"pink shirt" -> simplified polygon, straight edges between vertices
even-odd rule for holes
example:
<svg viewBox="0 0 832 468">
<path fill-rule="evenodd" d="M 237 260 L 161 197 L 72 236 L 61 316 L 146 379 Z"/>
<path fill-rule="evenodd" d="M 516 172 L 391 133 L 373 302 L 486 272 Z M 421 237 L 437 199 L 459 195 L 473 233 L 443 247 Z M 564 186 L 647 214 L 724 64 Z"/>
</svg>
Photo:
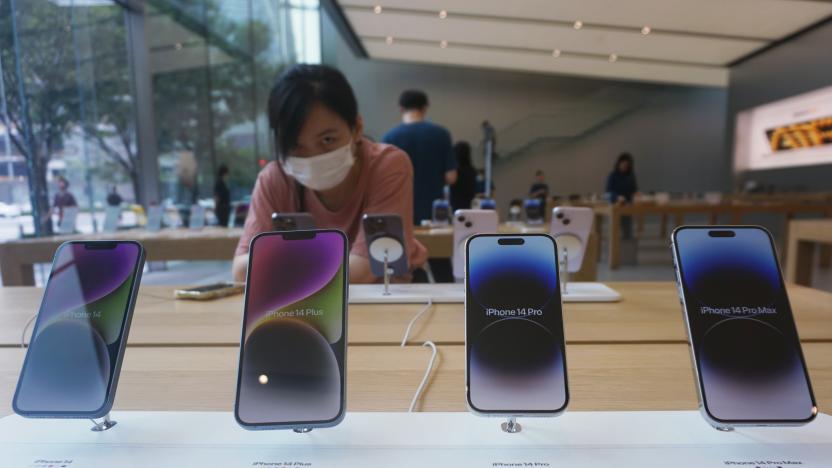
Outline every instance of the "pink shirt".
<svg viewBox="0 0 832 468">
<path fill-rule="evenodd" d="M 406 247 L 411 268 L 422 266 L 427 258 L 427 249 L 415 239 L 413 231 L 413 169 L 409 156 L 395 146 L 376 143 L 363 138 L 355 157 L 361 158 L 361 171 L 355 188 L 349 200 L 337 211 L 331 211 L 323 205 L 313 190 L 304 190 L 305 209 L 314 217 L 317 228 L 337 228 L 346 233 L 349 240 L 350 253 L 368 258 L 367 247 L 361 222 L 363 214 L 399 214 L 403 220 Z M 296 213 L 299 207 L 294 179 L 286 175 L 278 163 L 270 162 L 262 169 L 257 178 L 244 228 L 236 250 L 236 255 L 248 253 L 251 239 L 259 233 L 272 230 L 271 213 Z"/>
</svg>

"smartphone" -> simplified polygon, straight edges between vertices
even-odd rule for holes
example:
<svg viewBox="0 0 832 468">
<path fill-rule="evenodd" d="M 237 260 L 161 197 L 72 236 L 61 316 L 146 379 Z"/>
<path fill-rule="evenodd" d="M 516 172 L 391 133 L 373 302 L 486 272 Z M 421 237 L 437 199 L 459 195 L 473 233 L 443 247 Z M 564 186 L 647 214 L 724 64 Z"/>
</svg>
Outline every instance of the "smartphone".
<svg viewBox="0 0 832 468">
<path fill-rule="evenodd" d="M 454 277 L 460 280 L 464 278 L 464 272 L 465 264 L 464 260 L 465 254 L 465 243 L 470 236 L 480 233 L 496 233 L 498 229 L 498 217 L 496 211 L 491 210 L 465 209 L 455 210 L 453 222 L 453 243 L 452 268 Z"/>
<path fill-rule="evenodd" d="M 396 214 L 365 214 L 362 219 L 365 238 L 368 250 L 370 264 L 373 275 L 377 277 L 384 277 L 384 257 L 388 257 L 388 268 L 392 269 L 392 276 L 403 276 L 409 273 L 403 225 L 401 217 Z"/>
<path fill-rule="evenodd" d="M 496 210 L 496 201 L 493 199 L 488 198 L 484 198 L 479 200 L 479 209 L 486 210 Z"/>
<path fill-rule="evenodd" d="M 771 235 L 761 226 L 683 226 L 672 231 L 671 242 L 675 272 L 690 345 L 700 401 L 700 410 L 707 421 L 716 427 L 751 425 L 801 425 L 813 420 L 818 413 L 796 328 Z"/>
<path fill-rule="evenodd" d="M 176 299 L 197 300 L 211 300 L 241 293 L 244 291 L 244 285 L 239 283 L 223 282 L 208 285 L 184 289 L 178 289 L 173 292 Z"/>
<path fill-rule="evenodd" d="M 443 224 L 447 225 L 450 220 L 450 206 L 447 200 L 443 199 L 437 199 L 433 201 L 432 208 L 432 220 L 433 224 Z"/>
<path fill-rule="evenodd" d="M 278 231 L 311 230 L 316 228 L 315 220 L 310 213 L 277 213 L 275 212 L 271 215 L 273 230 Z"/>
<path fill-rule="evenodd" d="M 347 236 L 336 229 L 260 233 L 251 240 L 245 297 L 235 405 L 234 410 L 237 422 L 246 429 L 288 429 L 303 430 L 337 425 L 344 417 L 346 396 L 347 308 Z"/>
<path fill-rule="evenodd" d="M 558 257 L 560 262 L 566 256 L 566 270 L 572 273 L 580 271 L 593 223 L 594 213 L 591 208 L 583 207 L 557 207 L 552 210 L 552 217 L 550 223 L 550 235 L 556 239 L 559 248 Z"/>
<path fill-rule="evenodd" d="M 13 411 L 25 417 L 62 418 L 100 418 L 110 412 L 114 400 L 124 352 L 145 258 L 144 248 L 136 241 L 70 241 L 60 245 L 55 254 L 13 400 Z"/>
<path fill-rule="evenodd" d="M 557 250 L 555 240 L 547 234 L 521 234 L 515 235 L 479 234 L 471 237 L 466 243 L 465 308 L 466 386 L 468 407 L 475 413 L 492 414 L 553 416 L 565 411 L 569 398 L 567 379 L 561 295 L 556 258 Z"/>
<path fill-rule="evenodd" d="M 527 224 L 541 224 L 544 222 L 543 205 L 541 200 L 537 198 L 533 198 L 524 200 L 524 207 L 526 216 L 526 220 Z"/>
</svg>

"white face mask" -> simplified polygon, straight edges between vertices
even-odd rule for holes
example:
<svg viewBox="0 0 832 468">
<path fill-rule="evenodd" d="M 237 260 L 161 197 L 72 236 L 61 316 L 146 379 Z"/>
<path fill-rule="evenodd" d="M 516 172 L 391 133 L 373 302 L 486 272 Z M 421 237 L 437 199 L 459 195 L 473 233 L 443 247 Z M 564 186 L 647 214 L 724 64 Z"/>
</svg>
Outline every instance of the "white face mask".
<svg viewBox="0 0 832 468">
<path fill-rule="evenodd" d="M 282 164 L 283 171 L 294 178 L 303 185 L 311 189 L 320 191 L 330 189 L 338 185 L 345 179 L 354 163 L 355 159 L 352 150 L 352 140 L 346 145 L 330 152 L 315 156 L 305 157 L 287 156 Z"/>
</svg>

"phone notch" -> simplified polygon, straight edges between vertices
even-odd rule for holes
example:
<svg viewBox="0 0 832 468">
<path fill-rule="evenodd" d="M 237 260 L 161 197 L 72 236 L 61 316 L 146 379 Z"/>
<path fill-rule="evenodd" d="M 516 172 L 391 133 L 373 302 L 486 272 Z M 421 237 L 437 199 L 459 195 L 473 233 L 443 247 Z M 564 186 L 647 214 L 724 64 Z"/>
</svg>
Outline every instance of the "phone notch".
<svg viewBox="0 0 832 468">
<path fill-rule="evenodd" d="M 522 245 L 526 242 L 523 238 L 515 237 L 505 237 L 507 238 L 502 238 L 498 239 L 498 244 L 501 245 Z"/>
<path fill-rule="evenodd" d="M 736 236 L 736 232 L 732 230 L 711 230 L 707 233 L 710 237 L 721 238 L 731 238 Z"/>
</svg>

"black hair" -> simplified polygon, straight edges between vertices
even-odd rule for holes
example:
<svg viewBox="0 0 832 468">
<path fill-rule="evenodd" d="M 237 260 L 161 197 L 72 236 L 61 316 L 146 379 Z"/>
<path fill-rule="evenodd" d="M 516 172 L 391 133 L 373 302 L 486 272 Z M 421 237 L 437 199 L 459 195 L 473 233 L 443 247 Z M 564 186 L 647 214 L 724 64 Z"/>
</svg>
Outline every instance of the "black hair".
<svg viewBox="0 0 832 468">
<path fill-rule="evenodd" d="M 405 110 L 418 110 L 426 108 L 429 104 L 428 97 L 424 91 L 412 89 L 411 90 L 407 90 L 401 93 L 399 100 L 399 106 Z"/>
<path fill-rule="evenodd" d="M 218 177 L 221 178 L 227 174 L 229 173 L 229 169 L 227 165 L 225 164 L 221 164 L 218 169 Z"/>
<path fill-rule="evenodd" d="M 629 166 L 625 174 L 629 175 L 634 172 L 634 161 L 632 156 L 629 152 L 625 152 L 620 154 L 616 161 L 614 168 L 614 172 L 619 172 L 619 166 L 621 162 L 625 161 L 629 162 Z"/>
<path fill-rule="evenodd" d="M 471 147 L 469 143 L 465 141 L 458 141 L 454 146 L 454 151 L 456 158 L 458 167 L 462 168 L 465 167 L 472 167 L 471 156 Z"/>
<path fill-rule="evenodd" d="M 543 176 L 544 174 L 543 170 L 542 169 L 538 169 L 535 173 L 535 176 Z"/>
<path fill-rule="evenodd" d="M 310 110 L 314 104 L 320 103 L 345 120 L 350 128 L 355 128 L 358 118 L 358 106 L 353 90 L 342 73 L 336 69 L 325 65 L 297 64 L 280 74 L 270 93 L 268 103 L 268 112 L 269 124 L 274 137 L 275 149 L 280 160 L 296 145 L 301 130 Z"/>
</svg>

